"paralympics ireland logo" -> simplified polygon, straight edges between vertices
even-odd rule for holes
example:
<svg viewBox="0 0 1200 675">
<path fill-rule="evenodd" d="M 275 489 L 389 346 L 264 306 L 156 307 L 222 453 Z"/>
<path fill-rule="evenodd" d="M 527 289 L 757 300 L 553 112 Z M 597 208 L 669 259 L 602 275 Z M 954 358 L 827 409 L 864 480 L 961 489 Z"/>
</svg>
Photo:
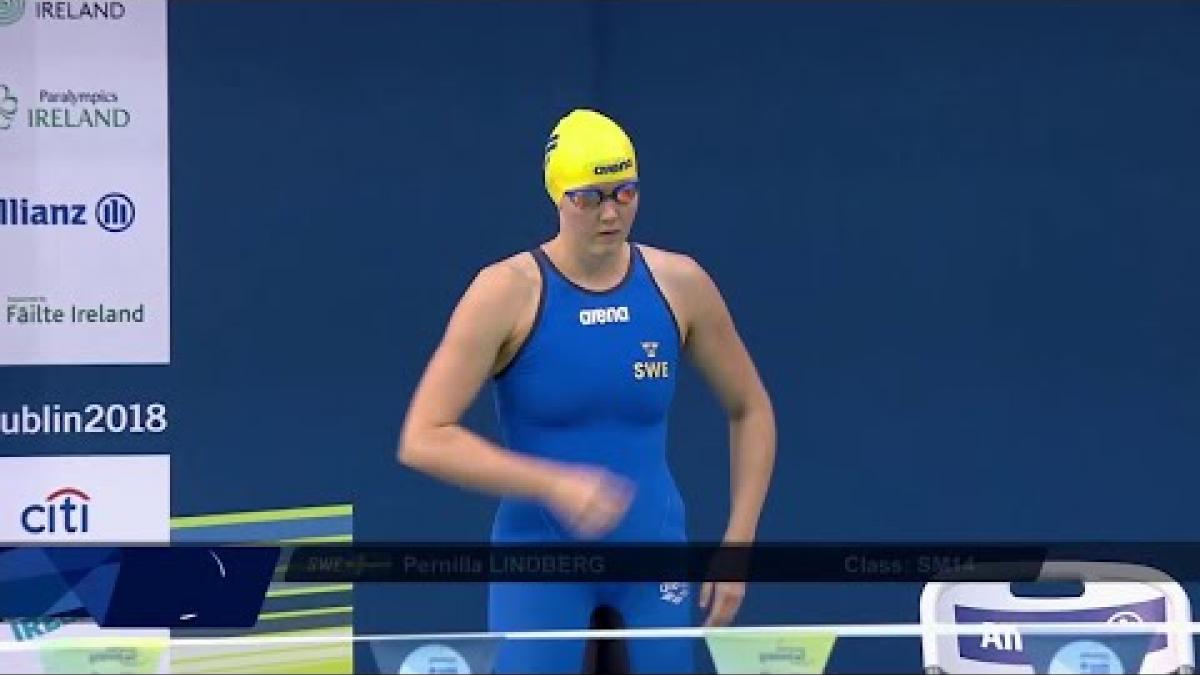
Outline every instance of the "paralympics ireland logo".
<svg viewBox="0 0 1200 675">
<path fill-rule="evenodd" d="M 23 16 L 25 7 L 25 0 L 0 0 L 0 27 L 10 25 L 16 23 Z"/>
<path fill-rule="evenodd" d="M 133 116 L 131 109 L 122 105 L 118 92 L 102 88 L 82 90 L 70 89 L 41 89 L 25 102 L 23 116 L 30 128 L 54 130 L 80 130 L 124 129 L 131 125 Z M 7 83 L 0 83 L 0 131 L 15 127 L 20 101 L 16 91 Z"/>
<path fill-rule="evenodd" d="M 10 89 L 7 84 L 0 84 L 0 130 L 6 130 L 11 128 L 14 119 L 18 108 L 18 100 Z M 0 12 L 2 12 L 3 5 L 0 4 Z M 1 3 L 5 0 L 0 0 Z"/>
</svg>

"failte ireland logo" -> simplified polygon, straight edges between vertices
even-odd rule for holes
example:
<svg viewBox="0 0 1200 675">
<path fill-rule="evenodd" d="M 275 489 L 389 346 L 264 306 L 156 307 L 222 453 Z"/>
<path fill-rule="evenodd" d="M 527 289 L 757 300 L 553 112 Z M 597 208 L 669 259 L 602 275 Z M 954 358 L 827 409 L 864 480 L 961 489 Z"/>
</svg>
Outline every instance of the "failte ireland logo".
<svg viewBox="0 0 1200 675">
<path fill-rule="evenodd" d="M 72 487 L 63 487 L 51 491 L 46 497 L 43 503 L 37 503 L 27 506 L 21 513 L 21 524 L 24 530 L 31 534 L 56 533 L 87 533 L 89 525 L 88 518 L 90 497 L 80 489 Z"/>
<path fill-rule="evenodd" d="M 7 26 L 15 23 L 21 19 L 24 13 L 25 7 L 25 0 L 0 0 L 0 27 Z"/>
</svg>

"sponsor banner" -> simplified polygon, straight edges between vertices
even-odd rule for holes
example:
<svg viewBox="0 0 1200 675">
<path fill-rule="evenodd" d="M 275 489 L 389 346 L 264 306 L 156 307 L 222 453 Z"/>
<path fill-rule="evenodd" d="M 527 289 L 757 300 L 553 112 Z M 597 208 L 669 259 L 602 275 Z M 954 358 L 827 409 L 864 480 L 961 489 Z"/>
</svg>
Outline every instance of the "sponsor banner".
<svg viewBox="0 0 1200 675">
<path fill-rule="evenodd" d="M 770 631 L 766 629 L 759 633 L 740 635 L 708 636 L 706 642 L 718 673 L 823 673 L 836 640 L 836 633 L 801 635 Z"/>
<path fill-rule="evenodd" d="M 1012 610 L 981 608 L 959 605 L 954 606 L 955 623 L 991 625 L 993 629 L 978 636 L 962 636 L 958 637 L 959 653 L 962 658 L 978 662 L 1011 665 L 1037 665 L 1030 660 L 1037 655 L 1025 643 L 1049 644 L 1058 647 L 1081 638 L 1060 635 L 1049 641 L 1033 635 L 1022 635 L 1015 626 L 1019 624 L 1045 622 L 1056 623 L 1159 623 L 1167 620 L 1166 597 L 1159 597 L 1143 601 L 1102 607 L 1060 610 Z M 1137 653 L 1137 665 L 1148 651 L 1157 651 L 1168 647 L 1167 635 L 1159 633 L 1146 636 L 1105 636 L 1090 638 L 1116 647 L 1125 658 L 1119 659 L 1129 667 L 1130 649 Z M 1047 661 L 1053 659 L 1053 654 L 1044 655 Z M 1034 672 L 1046 672 L 1044 667 Z M 1110 672 L 1137 672 L 1117 670 Z"/>
<path fill-rule="evenodd" d="M 168 455 L 93 456 L 0 457 L 0 543 L 33 544 L 88 542 L 144 542 L 165 543 L 170 541 L 170 459 Z"/>
<path fill-rule="evenodd" d="M 168 455 L 92 456 L 0 457 L 0 544 L 91 542 L 167 542 L 170 538 L 170 459 Z M 165 648 L 169 630 L 100 628 L 92 620 L 75 618 L 25 617 L 0 622 L 0 643 L 24 643 L 38 648 L 19 651 L 0 650 L 0 671 L 16 673 L 112 672 L 119 673 L 170 672 Z M 64 610 L 80 604 L 78 589 L 69 589 L 55 605 Z M 20 576 L 21 570 L 9 570 L 9 576 Z M 37 574 L 40 569 L 27 569 L 28 574 Z M 66 638 L 87 638 L 76 643 Z"/>
<path fill-rule="evenodd" d="M 261 644 L 177 643 L 171 647 L 171 671 L 177 673 L 251 672 L 291 673 L 330 673 L 373 672 L 366 663 L 355 663 L 353 636 L 353 584 L 293 584 L 283 580 L 284 564 L 277 567 L 253 627 L 248 629 L 199 629 L 174 627 L 172 636 L 185 638 L 252 637 L 272 638 L 303 635 L 320 636 L 322 642 L 310 644 L 293 644 L 284 649 L 265 641 Z M 278 508 L 263 510 L 188 515 L 172 517 L 172 540 L 190 546 L 207 542 L 288 543 L 317 542 L 353 542 L 353 507 L 349 503 Z M 385 672 L 395 673 L 397 666 Z"/>
<path fill-rule="evenodd" d="M 364 669 L 363 672 L 414 674 L 443 673 L 465 674 L 493 672 L 493 666 L 501 641 L 498 637 L 494 639 L 448 640 L 427 643 L 411 642 L 406 643 L 382 641 L 371 641 L 372 653 L 376 662 L 374 669 Z"/>
<path fill-rule="evenodd" d="M 166 5 L 164 0 L 128 2 L 28 2 L 0 1 L 0 158 L 0 297 L 0 365 L 113 364 L 162 364 L 170 359 L 168 142 Z"/>
<path fill-rule="evenodd" d="M 0 626 L 0 647 L 7 643 L 23 643 L 31 649 L 19 651 L 0 651 L 0 665 L 6 673 L 58 674 L 63 673 L 170 673 L 168 653 L 169 632 L 160 630 L 123 629 L 101 628 L 91 621 L 76 619 L 33 619 L 29 620 L 14 620 Z"/>
</svg>

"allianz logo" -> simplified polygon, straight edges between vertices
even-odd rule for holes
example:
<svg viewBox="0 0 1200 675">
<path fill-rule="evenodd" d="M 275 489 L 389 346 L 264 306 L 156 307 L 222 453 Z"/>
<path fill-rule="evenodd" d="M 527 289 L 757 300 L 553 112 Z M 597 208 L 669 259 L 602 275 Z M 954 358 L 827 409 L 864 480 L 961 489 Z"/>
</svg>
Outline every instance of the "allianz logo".
<svg viewBox="0 0 1200 675">
<path fill-rule="evenodd" d="M 582 325 L 587 326 L 599 324 L 620 323 L 628 323 L 630 320 L 630 312 L 628 306 L 620 306 L 616 307 L 610 307 L 587 309 L 580 310 L 579 315 L 579 320 Z"/>
</svg>

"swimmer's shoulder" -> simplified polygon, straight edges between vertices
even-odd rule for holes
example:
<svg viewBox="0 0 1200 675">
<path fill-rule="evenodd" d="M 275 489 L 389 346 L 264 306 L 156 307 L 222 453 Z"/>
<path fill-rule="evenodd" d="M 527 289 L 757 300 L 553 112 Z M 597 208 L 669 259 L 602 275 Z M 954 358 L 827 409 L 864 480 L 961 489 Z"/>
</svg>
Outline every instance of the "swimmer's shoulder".
<svg viewBox="0 0 1200 675">
<path fill-rule="evenodd" d="M 639 244 L 639 249 L 654 279 L 669 301 L 678 311 L 685 310 L 692 300 L 698 287 L 711 283 L 709 276 L 700 264 L 692 256 L 685 253 Z"/>
<path fill-rule="evenodd" d="M 684 343 L 689 342 L 690 327 L 698 314 L 703 312 L 704 300 L 701 290 L 711 283 L 706 272 L 693 257 L 685 253 L 639 244 L 639 248 L 653 279 L 657 285 L 676 320 L 680 336 Z"/>
<path fill-rule="evenodd" d="M 699 264 L 694 258 L 687 254 L 642 244 L 637 244 L 648 267 L 660 283 L 664 281 L 675 283 L 694 281 L 699 274 L 703 274 L 703 270 Z"/>
<path fill-rule="evenodd" d="M 541 274 L 537 263 L 530 251 L 523 251 L 491 263 L 481 268 L 472 284 L 472 289 L 485 299 L 482 305 L 483 311 L 493 314 L 493 319 L 503 322 L 506 327 L 505 345 L 501 350 L 501 360 L 510 355 L 526 338 L 537 311 L 542 289 Z"/>
<path fill-rule="evenodd" d="M 541 277 L 538 265 L 529 251 L 524 251 L 485 265 L 480 269 L 468 292 L 479 296 L 484 311 L 497 313 L 495 317 L 514 328 L 526 323 L 538 304 L 541 293 Z"/>
<path fill-rule="evenodd" d="M 531 299 L 536 301 L 541 289 L 541 275 L 538 265 L 530 251 L 522 251 L 487 265 L 479 271 L 476 282 L 493 287 L 497 298 L 506 301 L 506 306 L 522 307 Z"/>
</svg>

